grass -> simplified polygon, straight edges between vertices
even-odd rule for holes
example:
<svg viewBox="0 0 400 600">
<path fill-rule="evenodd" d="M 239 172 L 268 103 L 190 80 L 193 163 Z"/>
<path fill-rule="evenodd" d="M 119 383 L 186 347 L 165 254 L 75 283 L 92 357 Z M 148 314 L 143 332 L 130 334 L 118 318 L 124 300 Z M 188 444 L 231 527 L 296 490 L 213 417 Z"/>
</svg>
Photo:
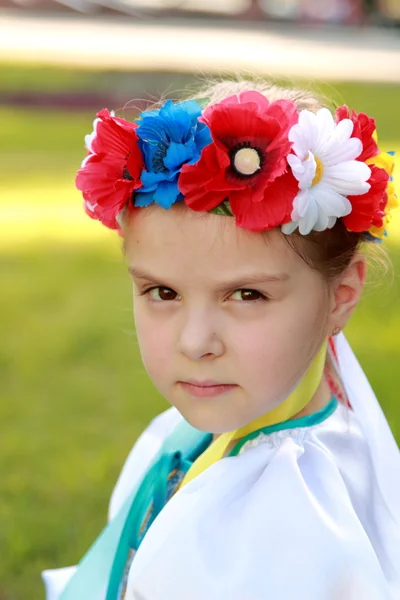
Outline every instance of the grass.
<svg viewBox="0 0 400 600">
<path fill-rule="evenodd" d="M 1 389 L 0 417 L 2 424 L 0 507 L 0 600 L 38 600 L 43 598 L 40 570 L 76 563 L 104 525 L 110 493 L 122 464 L 133 443 L 151 417 L 167 406 L 152 386 L 143 369 L 134 332 L 129 282 L 118 238 L 83 216 L 80 197 L 73 189 L 74 172 L 83 155 L 83 135 L 91 129 L 93 114 L 45 112 L 1 108 L 0 257 L 2 292 L 0 367 Z M 395 271 L 393 284 L 380 282 L 380 274 L 375 274 L 346 333 L 378 394 L 395 435 L 400 442 L 400 411 L 398 405 L 400 334 L 400 235 L 392 235 L 390 249 Z M 345 85 L 338 90 L 348 103 L 377 114 L 382 144 L 386 147 L 400 147 L 392 132 L 399 130 L 395 104 L 400 98 L 399 88 Z M 394 229 L 400 233 L 400 219 Z"/>
<path fill-rule="evenodd" d="M 0 375 L 2 383 L 1 421 L 3 425 L 0 467 L 2 478 L 0 497 L 0 544 L 2 559 L 0 567 L 0 598 L 24 599 L 29 588 L 29 598 L 35 600 L 42 597 L 39 573 L 44 566 L 56 566 L 76 561 L 89 545 L 96 531 L 103 526 L 111 487 L 134 440 L 152 416 L 166 406 L 165 401 L 154 392 L 142 368 L 132 325 L 129 285 L 125 267 L 118 255 L 118 246 L 107 244 L 64 245 L 55 242 L 25 251 L 1 254 L 3 310 L 1 314 L 2 348 L 0 359 Z"/>
</svg>

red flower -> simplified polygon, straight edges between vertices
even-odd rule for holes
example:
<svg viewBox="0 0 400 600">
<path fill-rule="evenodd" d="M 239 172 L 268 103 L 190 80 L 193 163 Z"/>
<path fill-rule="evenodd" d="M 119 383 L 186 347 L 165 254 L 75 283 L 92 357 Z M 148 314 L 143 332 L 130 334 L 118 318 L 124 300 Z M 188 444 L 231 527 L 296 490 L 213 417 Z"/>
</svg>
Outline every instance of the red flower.
<svg viewBox="0 0 400 600">
<path fill-rule="evenodd" d="M 288 138 L 289 129 L 297 122 L 298 116 L 295 104 L 289 100 L 280 100 L 270 103 L 261 93 L 252 91 L 239 94 L 207 108 L 201 120 L 209 126 L 213 140 L 202 152 L 200 159 L 195 165 L 183 165 L 178 183 L 187 205 L 195 211 L 209 211 L 228 198 L 238 225 L 256 231 L 268 229 L 289 221 L 294 197 L 298 190 L 298 183 L 287 169 L 287 156 L 291 148 Z M 238 169 L 237 155 L 246 148 L 248 152 L 254 168 L 250 173 Z"/>
<path fill-rule="evenodd" d="M 353 123 L 354 126 L 352 136 L 360 139 L 363 146 L 363 151 L 357 160 L 364 162 L 368 159 L 379 154 L 379 149 L 376 140 L 373 135 L 376 130 L 376 124 L 375 120 L 364 113 L 357 113 L 353 110 L 350 112 L 349 108 L 345 105 L 337 108 L 335 113 L 336 117 L 336 123 L 344 119 L 350 119 Z"/>
<path fill-rule="evenodd" d="M 133 192 L 141 186 L 140 176 L 143 166 L 142 155 L 138 145 L 138 138 L 136 132 L 137 125 L 111 115 L 108 110 L 104 109 L 97 114 L 93 133 L 86 137 L 86 143 L 89 153 L 77 174 L 76 181 L 77 188 L 83 192 L 85 210 L 89 216 L 100 221 L 110 229 L 119 229 L 116 217 L 132 196 Z"/>
<path fill-rule="evenodd" d="M 387 186 L 389 179 L 389 174 L 382 168 L 376 166 L 371 159 L 380 153 L 375 134 L 376 130 L 376 124 L 375 120 L 364 113 L 356 113 L 353 109 L 351 112 L 345 104 L 336 110 L 336 122 L 340 121 L 344 119 L 350 119 L 353 123 L 354 127 L 352 136 L 360 139 L 363 146 L 362 152 L 356 160 L 367 163 L 371 170 L 371 176 L 368 181 L 370 188 L 368 192 L 362 195 L 352 196 L 347 196 L 352 205 L 352 212 L 348 215 L 342 218 L 344 225 L 348 230 L 356 232 L 364 232 L 369 230 L 371 226 L 381 227 L 385 213 L 384 209 L 387 203 Z"/>
<path fill-rule="evenodd" d="M 352 212 L 348 215 L 342 218 L 343 223 L 349 231 L 358 232 L 366 232 L 373 226 L 380 228 L 383 223 L 383 218 L 385 215 L 385 209 L 387 202 L 387 186 L 389 179 L 389 175 L 385 170 L 370 163 L 371 176 L 368 182 L 371 186 L 370 190 L 366 193 L 362 195 L 352 196 L 347 196 L 352 205 Z"/>
</svg>

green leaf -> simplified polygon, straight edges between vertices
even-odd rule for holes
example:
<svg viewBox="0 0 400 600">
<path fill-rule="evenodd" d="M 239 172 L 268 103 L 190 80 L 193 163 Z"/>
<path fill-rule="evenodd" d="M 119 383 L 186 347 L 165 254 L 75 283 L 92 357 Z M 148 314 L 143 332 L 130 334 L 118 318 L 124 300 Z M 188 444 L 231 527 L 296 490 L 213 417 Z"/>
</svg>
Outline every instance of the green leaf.
<svg viewBox="0 0 400 600">
<path fill-rule="evenodd" d="M 225 216 L 234 216 L 228 200 L 224 200 L 223 202 L 214 208 L 209 211 L 209 212 Z"/>
</svg>

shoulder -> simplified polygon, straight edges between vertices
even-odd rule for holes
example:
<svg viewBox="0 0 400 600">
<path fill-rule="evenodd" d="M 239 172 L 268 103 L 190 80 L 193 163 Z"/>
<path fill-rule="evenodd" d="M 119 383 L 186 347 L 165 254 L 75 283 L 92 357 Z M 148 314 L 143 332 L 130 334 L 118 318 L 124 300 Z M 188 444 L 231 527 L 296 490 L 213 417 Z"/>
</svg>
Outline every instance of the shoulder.
<svg viewBox="0 0 400 600">
<path fill-rule="evenodd" d="M 151 588 L 153 600 L 183 600 L 188 589 L 197 590 L 193 600 L 206 598 L 213 600 L 219 598 L 221 589 L 232 600 L 271 598 L 278 600 L 296 599 L 319 600 L 342 598 L 349 600 L 383 600 L 389 597 L 386 583 L 374 550 L 356 513 L 336 460 L 331 441 L 319 439 L 322 433 L 340 437 L 340 428 L 345 424 L 340 420 L 305 432 L 294 431 L 272 437 L 257 446 L 250 447 L 239 456 L 226 458 L 215 464 L 177 493 L 160 514 L 149 530 L 135 558 L 130 575 L 129 591 L 140 591 L 146 598 Z M 154 570 L 160 571 L 160 590 L 150 576 Z M 171 575 L 176 564 L 181 566 L 179 576 Z M 171 588 L 165 589 L 165 581 L 170 582 Z"/>
<path fill-rule="evenodd" d="M 125 462 L 111 496 L 109 507 L 109 521 L 115 516 L 133 488 L 143 476 L 163 444 L 165 440 L 177 425 L 182 421 L 182 417 L 175 407 L 171 407 L 153 419 L 136 441 Z"/>
</svg>

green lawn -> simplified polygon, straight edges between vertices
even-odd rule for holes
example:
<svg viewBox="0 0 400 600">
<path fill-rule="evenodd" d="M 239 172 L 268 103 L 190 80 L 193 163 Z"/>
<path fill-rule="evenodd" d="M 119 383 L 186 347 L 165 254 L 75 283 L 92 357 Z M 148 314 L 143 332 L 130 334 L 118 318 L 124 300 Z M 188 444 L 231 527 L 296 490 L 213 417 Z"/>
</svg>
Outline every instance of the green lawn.
<svg viewBox="0 0 400 600">
<path fill-rule="evenodd" d="M 24 600 L 29 589 L 29 600 L 41 599 L 41 583 L 37 575 L 44 566 L 57 566 L 78 560 L 104 522 L 108 497 L 122 463 L 135 439 L 152 416 L 166 406 L 166 402 L 153 391 L 141 366 L 132 324 L 130 287 L 125 267 L 120 258 L 118 245 L 54 243 L 19 251 L 0 254 L 3 309 L 1 313 L 2 348 L 0 358 L 0 376 L 2 384 L 0 411 L 2 426 L 0 462 L 2 481 L 0 488 L 0 551 L 2 558 L 0 566 L 0 598 Z"/>
<path fill-rule="evenodd" d="M 26 111 L 1 108 L 0 159 L 3 173 L 0 180 L 0 261 L 2 289 L 0 369 L 1 387 L 0 417 L 2 425 L 0 463 L 2 478 L 0 489 L 0 600 L 38 600 L 44 597 L 39 574 L 43 568 L 73 564 L 80 558 L 104 524 L 109 496 L 121 466 L 134 441 L 151 417 L 167 406 L 166 402 L 154 391 L 142 368 L 133 327 L 130 284 L 120 250 L 120 240 L 83 216 L 79 197 L 73 190 L 74 172 L 83 155 L 83 135 L 91 129 L 93 114 Z M 348 329 L 348 336 L 381 400 L 396 437 L 400 442 L 400 411 L 398 402 L 400 341 L 400 237 L 393 236 L 390 249 L 394 267 L 393 284 L 388 276 L 382 284 L 379 273 L 374 274 L 361 304 Z M 383 145 L 400 147 L 399 115 L 392 110 L 400 98 L 399 88 L 339 85 L 339 91 L 348 103 L 377 114 Z M 56 207 L 67 205 L 76 207 L 76 213 L 54 220 L 40 218 L 39 206 Z M 18 215 L 8 221 L 6 209 Z M 30 205 L 32 213 L 23 212 Z"/>
</svg>

